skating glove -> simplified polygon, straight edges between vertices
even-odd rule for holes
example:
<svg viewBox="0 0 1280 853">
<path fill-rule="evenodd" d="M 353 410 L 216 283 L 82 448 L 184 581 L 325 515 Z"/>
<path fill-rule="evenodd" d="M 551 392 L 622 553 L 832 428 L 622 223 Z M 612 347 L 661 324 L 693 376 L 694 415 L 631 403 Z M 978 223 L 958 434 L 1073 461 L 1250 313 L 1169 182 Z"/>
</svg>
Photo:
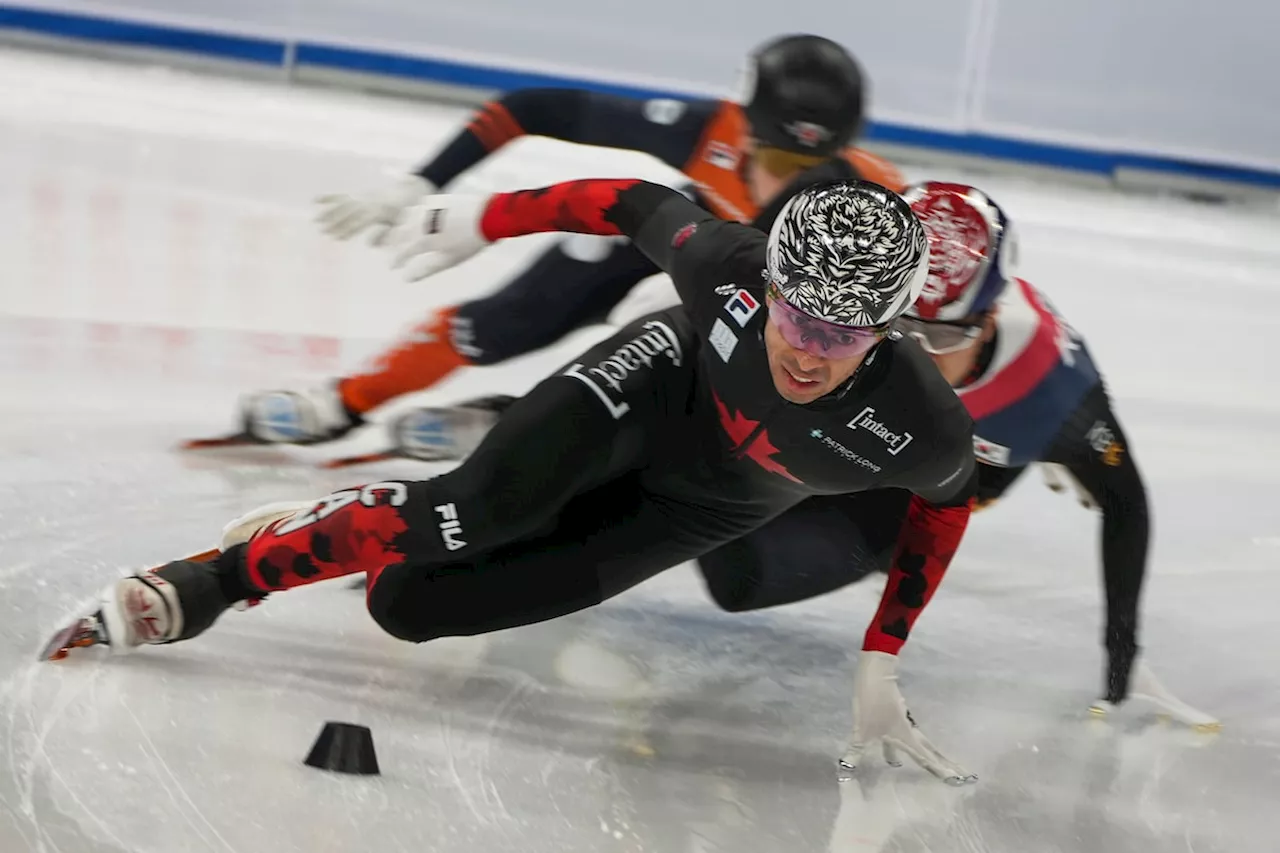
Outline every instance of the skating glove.
<svg viewBox="0 0 1280 853">
<path fill-rule="evenodd" d="M 489 244 L 479 229 L 481 218 L 491 199 L 485 195 L 440 194 L 427 197 L 418 204 L 405 210 L 400 223 L 388 235 L 386 242 L 395 253 L 392 267 L 402 270 L 406 281 L 417 281 L 463 262 Z"/>
<path fill-rule="evenodd" d="M 369 228 L 369 245 L 382 246 L 390 229 L 400 222 L 405 209 L 418 202 L 424 197 L 437 192 L 437 188 L 419 175 L 406 175 L 385 186 L 358 195 L 336 194 L 322 196 L 316 200 L 322 209 L 316 218 L 325 233 L 339 240 L 346 240 Z"/>
<path fill-rule="evenodd" d="M 1108 695 L 1094 702 L 1090 709 L 1094 715 L 1103 716 L 1114 712 L 1119 705 L 1126 702 L 1131 705 L 1146 706 L 1181 723 L 1206 731 L 1215 731 L 1221 728 L 1221 723 L 1215 718 L 1188 705 L 1175 697 L 1162 685 L 1148 666 L 1140 660 L 1133 663 L 1131 677 L 1125 668 L 1125 682 L 1119 682 L 1115 658 L 1109 663 L 1108 682 Z"/>
<path fill-rule="evenodd" d="M 865 750 L 873 741 L 882 740 L 885 760 L 890 766 L 902 766 L 898 752 L 904 752 L 926 770 L 951 785 L 961 785 L 977 782 L 977 777 L 945 757 L 924 737 L 909 714 L 897 684 L 896 668 L 898 659 L 895 655 L 876 651 L 861 651 L 854 686 L 853 709 L 854 725 L 850 744 L 839 763 L 844 770 L 854 770 L 863 763 Z"/>
</svg>

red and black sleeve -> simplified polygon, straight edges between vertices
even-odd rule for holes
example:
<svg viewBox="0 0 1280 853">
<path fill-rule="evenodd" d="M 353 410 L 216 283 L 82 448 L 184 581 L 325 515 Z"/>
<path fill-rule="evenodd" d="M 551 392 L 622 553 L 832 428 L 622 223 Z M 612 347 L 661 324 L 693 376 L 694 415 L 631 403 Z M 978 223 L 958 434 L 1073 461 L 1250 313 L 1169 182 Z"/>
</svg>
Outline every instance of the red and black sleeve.
<svg viewBox="0 0 1280 853">
<path fill-rule="evenodd" d="M 627 236 L 659 267 L 670 272 L 673 252 L 682 247 L 699 223 L 716 220 L 713 215 L 670 188 L 636 179 L 591 179 L 561 183 L 542 188 L 497 194 L 491 198 L 481 218 L 479 231 L 490 241 L 544 232 L 561 232 Z"/>
<path fill-rule="evenodd" d="M 513 91 L 483 105 L 466 126 L 432 159 L 416 172 L 438 187 L 444 187 L 461 174 L 513 140 L 523 136 L 540 136 L 581 144 L 640 151 L 652 155 L 677 168 L 689 158 L 714 110 L 717 101 L 642 100 L 618 95 L 563 88 L 532 88 Z"/>
<path fill-rule="evenodd" d="M 766 234 L 750 226 L 722 221 L 670 188 L 634 179 L 599 179 L 563 183 L 540 189 L 493 195 L 480 221 L 480 232 L 489 241 L 535 233 L 557 231 L 603 235 L 624 235 L 662 271 L 669 273 L 685 307 L 695 317 L 709 317 L 725 300 L 717 295 L 717 287 L 725 281 L 745 281 L 758 276 L 765 263 Z"/>
<path fill-rule="evenodd" d="M 912 627 L 937 590 L 963 538 L 977 495 L 979 476 L 972 449 L 972 432 L 965 414 L 950 421 L 939 416 L 938 423 L 943 432 L 939 450 L 928 462 L 912 472 L 917 483 L 910 487 L 913 494 L 899 536 L 896 551 L 879 608 L 865 635 L 864 649 L 897 654 L 907 639 Z M 920 477 L 929 485 L 920 485 Z"/>
<path fill-rule="evenodd" d="M 937 506 L 915 494 L 911 500 L 887 583 L 877 612 L 865 635 L 863 650 L 897 654 L 906 641 L 913 625 L 937 590 L 962 539 L 971 513 L 972 499 L 956 505 Z"/>
</svg>

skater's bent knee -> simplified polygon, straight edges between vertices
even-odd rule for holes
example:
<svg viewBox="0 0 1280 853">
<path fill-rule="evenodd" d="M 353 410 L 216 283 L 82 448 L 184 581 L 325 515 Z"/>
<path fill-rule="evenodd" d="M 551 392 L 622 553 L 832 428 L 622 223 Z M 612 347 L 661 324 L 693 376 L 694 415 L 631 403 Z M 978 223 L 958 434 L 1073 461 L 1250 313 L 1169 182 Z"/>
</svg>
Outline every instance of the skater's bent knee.
<svg viewBox="0 0 1280 853">
<path fill-rule="evenodd" d="M 405 641 L 419 643 L 443 636 L 435 627 L 434 609 L 423 594 L 431 584 L 423 571 L 414 572 L 422 576 L 415 578 L 409 575 L 412 570 L 402 566 L 392 566 L 381 571 L 367 593 L 367 608 L 374 621 L 386 632 L 392 636 Z"/>
</svg>

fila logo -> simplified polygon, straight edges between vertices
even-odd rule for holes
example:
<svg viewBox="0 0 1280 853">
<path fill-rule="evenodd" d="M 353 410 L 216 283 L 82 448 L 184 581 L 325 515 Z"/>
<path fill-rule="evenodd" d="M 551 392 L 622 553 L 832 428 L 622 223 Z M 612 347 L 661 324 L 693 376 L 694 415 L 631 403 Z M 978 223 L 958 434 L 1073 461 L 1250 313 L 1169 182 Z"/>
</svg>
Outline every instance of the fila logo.
<svg viewBox="0 0 1280 853">
<path fill-rule="evenodd" d="M 738 289 L 734 295 L 726 302 L 724 309 L 733 317 L 740 327 L 744 327 L 760 308 L 760 303 L 749 293 L 743 289 Z"/>
<path fill-rule="evenodd" d="M 451 502 L 446 504 L 435 506 L 434 510 L 441 515 L 444 520 L 439 525 L 443 542 L 449 551 L 455 551 L 465 547 L 467 543 L 461 539 L 462 529 L 455 504 Z"/>
<path fill-rule="evenodd" d="M 875 408 L 868 406 L 846 425 L 851 429 L 856 430 L 860 428 L 864 429 L 881 439 L 889 446 L 889 455 L 896 456 L 912 442 L 913 436 L 910 432 L 897 433 L 890 430 L 881 422 L 875 419 Z"/>
</svg>

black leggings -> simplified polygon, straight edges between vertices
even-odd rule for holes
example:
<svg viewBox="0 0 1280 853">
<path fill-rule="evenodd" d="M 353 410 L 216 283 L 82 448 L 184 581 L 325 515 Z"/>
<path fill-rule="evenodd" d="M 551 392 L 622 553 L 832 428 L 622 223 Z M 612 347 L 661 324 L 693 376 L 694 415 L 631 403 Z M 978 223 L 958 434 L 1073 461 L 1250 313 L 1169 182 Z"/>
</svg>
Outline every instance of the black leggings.
<svg viewBox="0 0 1280 853">
<path fill-rule="evenodd" d="M 672 447 L 674 430 L 687 430 L 687 410 L 692 397 L 698 344 L 682 311 L 673 310 L 638 319 L 515 402 L 463 466 L 433 480 L 403 484 L 408 493 L 398 512 L 410 529 L 395 540 L 405 558 L 378 572 L 368 598 L 370 614 L 391 635 L 418 642 L 442 636 L 473 635 L 537 622 L 574 612 L 618 594 L 668 568 L 692 559 L 749 531 L 783 508 L 739 517 L 708 516 L 690 505 L 663 497 L 644 486 L 652 447 Z M 639 339 L 651 351 L 650 365 L 629 370 L 620 378 L 591 370 Z M 440 531 L 447 527 L 457 554 L 443 548 Z"/>
<path fill-rule="evenodd" d="M 701 557 L 698 562 L 710 597 L 725 611 L 738 612 L 767 608 L 813 598 L 853 583 L 876 571 L 888 572 L 910 500 L 910 492 L 894 489 L 844 495 L 811 497 L 760 528 Z"/>
</svg>

